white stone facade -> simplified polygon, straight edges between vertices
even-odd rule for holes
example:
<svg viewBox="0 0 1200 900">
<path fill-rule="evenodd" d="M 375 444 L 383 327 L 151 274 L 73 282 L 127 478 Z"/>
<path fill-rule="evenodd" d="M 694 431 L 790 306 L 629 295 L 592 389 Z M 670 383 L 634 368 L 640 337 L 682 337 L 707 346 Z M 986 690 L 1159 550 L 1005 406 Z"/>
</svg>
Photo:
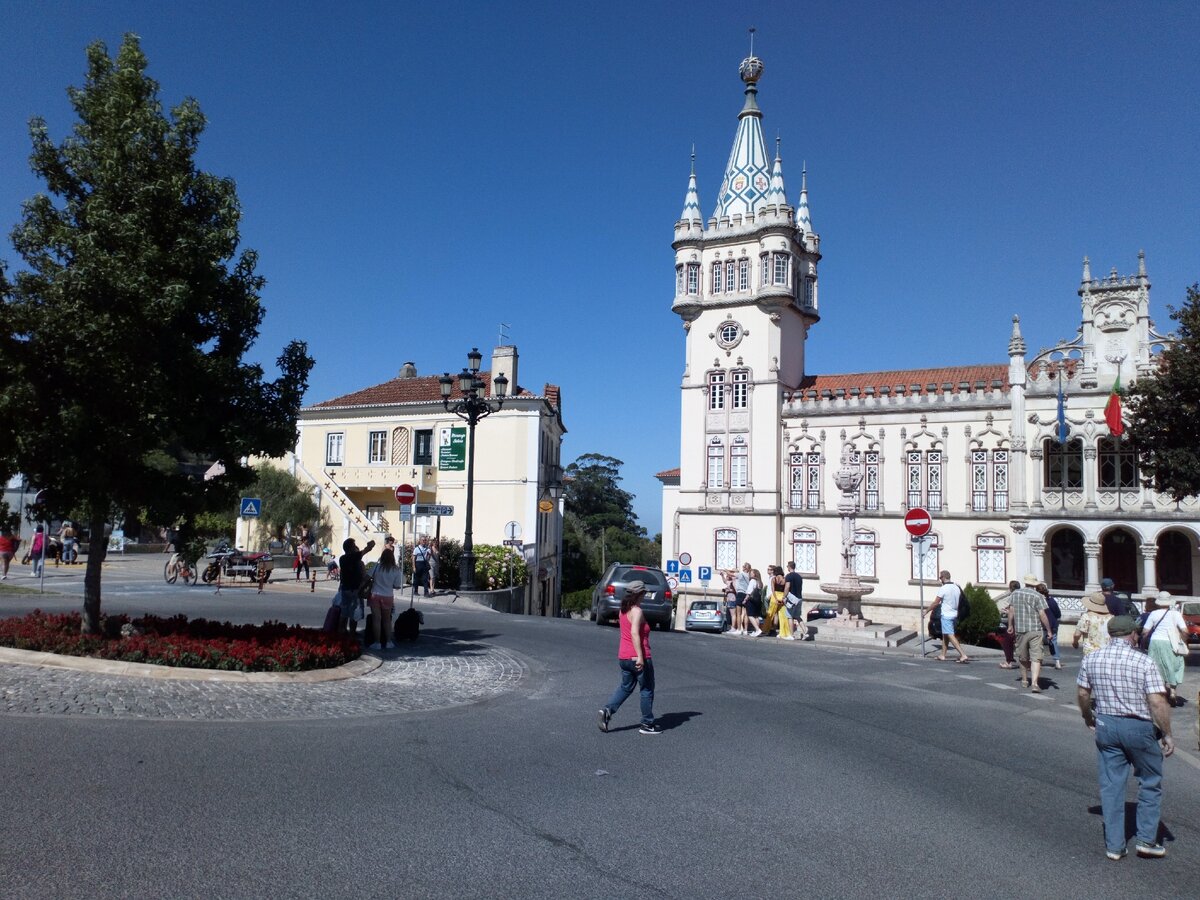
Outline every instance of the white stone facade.
<svg viewBox="0 0 1200 900">
<path fill-rule="evenodd" d="M 1200 506 L 1193 497 L 1178 504 L 1141 486 L 1134 456 L 1106 425 L 1105 408 L 1118 375 L 1123 386 L 1154 374 L 1157 354 L 1171 339 L 1156 332 L 1149 315 L 1149 281 L 1142 253 L 1134 275 L 1093 278 L 1086 259 L 1080 287 L 1081 325 L 1075 339 L 1029 355 L 1015 315 L 1011 335 L 995 335 L 998 357 L 1008 339 L 1008 360 L 989 365 L 811 376 L 804 368 L 804 345 L 818 319 L 819 238 L 812 230 L 805 182 L 798 207 L 787 206 L 778 152 L 768 191 L 731 198 L 728 187 L 760 153 L 740 149 L 763 144 L 755 90 L 763 67 L 742 64 L 748 93 L 715 216 L 701 223 L 694 173 L 675 235 L 676 292 L 672 308 L 684 321 L 687 360 L 681 384 L 681 456 L 678 469 L 662 473 L 664 557 L 690 552 L 695 566 L 749 563 L 761 570 L 793 559 L 806 579 L 806 599 L 820 598 L 818 581 L 835 581 L 841 568 L 841 538 L 833 476 L 844 448 L 863 469 L 856 537 L 856 570 L 876 590 L 863 601 L 865 616 L 914 626 L 922 587 L 928 603 L 940 569 L 998 592 L 1030 571 L 1047 582 L 1069 611 L 1106 576 L 1135 596 L 1166 589 L 1179 596 L 1200 590 Z M 934 522 L 931 550 L 916 560 L 902 517 L 917 505 L 931 510 Z M 1058 443 L 1060 387 L 1064 398 L 1066 443 Z"/>
</svg>

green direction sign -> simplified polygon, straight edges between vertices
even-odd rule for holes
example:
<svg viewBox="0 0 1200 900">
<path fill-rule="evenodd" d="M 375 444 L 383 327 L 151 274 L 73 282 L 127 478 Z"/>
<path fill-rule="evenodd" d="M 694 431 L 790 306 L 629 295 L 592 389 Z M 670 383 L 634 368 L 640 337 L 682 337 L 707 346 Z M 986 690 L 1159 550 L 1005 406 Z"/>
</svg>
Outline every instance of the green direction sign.
<svg viewBox="0 0 1200 900">
<path fill-rule="evenodd" d="M 466 442 L 467 432 L 466 428 L 453 427 L 441 429 L 439 449 L 438 468 L 445 471 L 464 471 L 466 467 Z"/>
</svg>

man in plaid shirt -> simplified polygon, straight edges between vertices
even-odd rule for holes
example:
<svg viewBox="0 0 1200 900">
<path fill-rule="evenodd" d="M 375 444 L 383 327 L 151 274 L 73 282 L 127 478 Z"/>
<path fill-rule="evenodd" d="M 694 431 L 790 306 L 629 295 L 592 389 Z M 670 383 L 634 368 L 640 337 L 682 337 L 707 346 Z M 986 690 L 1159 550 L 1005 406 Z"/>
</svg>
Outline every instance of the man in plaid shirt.
<svg viewBox="0 0 1200 900">
<path fill-rule="evenodd" d="M 1047 615 L 1048 605 L 1040 593 L 1033 589 L 1040 581 L 1035 575 L 1027 574 L 1024 578 L 1024 587 L 1011 593 L 1009 597 L 1009 631 L 1015 634 L 1015 652 L 1022 671 L 1022 687 L 1032 686 L 1031 690 L 1036 693 L 1041 691 L 1039 679 L 1043 655 L 1042 633 L 1044 628 L 1046 633 L 1050 633 L 1050 625 Z"/>
<path fill-rule="evenodd" d="M 1156 664 L 1137 648 L 1137 625 L 1130 616 L 1116 616 L 1108 621 L 1110 644 L 1084 657 L 1077 680 L 1077 702 L 1086 725 L 1094 732 L 1098 755 L 1099 782 L 1107 858 L 1116 861 L 1127 856 L 1125 829 L 1125 794 L 1130 768 L 1138 781 L 1136 854 L 1143 857 L 1165 857 L 1166 849 L 1158 840 L 1161 804 L 1163 759 L 1174 751 L 1165 685 Z"/>
</svg>

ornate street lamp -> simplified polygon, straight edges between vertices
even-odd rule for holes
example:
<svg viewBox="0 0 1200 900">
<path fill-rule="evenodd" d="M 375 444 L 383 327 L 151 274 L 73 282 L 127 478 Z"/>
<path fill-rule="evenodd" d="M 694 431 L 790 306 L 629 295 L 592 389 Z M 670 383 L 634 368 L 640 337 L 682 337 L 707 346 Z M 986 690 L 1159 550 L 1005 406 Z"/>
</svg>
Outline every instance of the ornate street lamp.
<svg viewBox="0 0 1200 900">
<path fill-rule="evenodd" d="M 445 372 L 439 379 L 444 408 L 467 422 L 469 430 L 467 469 L 467 491 L 465 529 L 462 554 L 460 560 L 460 589 L 469 591 L 475 589 L 475 559 L 472 535 L 475 443 L 475 428 L 478 422 L 502 407 L 507 394 L 508 380 L 504 375 L 497 375 L 491 380 L 495 399 L 490 400 L 481 396 L 484 385 L 479 373 L 482 356 L 477 348 L 473 348 L 468 354 L 468 367 L 456 376 L 461 397 L 452 403 L 451 396 L 456 378 Z"/>
</svg>

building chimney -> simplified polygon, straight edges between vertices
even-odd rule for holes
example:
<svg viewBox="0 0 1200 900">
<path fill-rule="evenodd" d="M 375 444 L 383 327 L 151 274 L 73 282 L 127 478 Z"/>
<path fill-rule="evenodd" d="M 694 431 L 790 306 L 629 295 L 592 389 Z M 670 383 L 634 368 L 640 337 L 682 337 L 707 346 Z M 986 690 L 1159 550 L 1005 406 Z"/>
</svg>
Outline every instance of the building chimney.
<svg viewBox="0 0 1200 900">
<path fill-rule="evenodd" d="M 491 367 L 491 378 L 494 384 L 494 379 L 500 375 L 504 375 L 508 380 L 508 395 L 512 396 L 517 393 L 518 385 L 518 354 L 516 346 L 498 346 L 493 352 Z M 491 394 L 494 396 L 494 388 L 490 388 Z"/>
<path fill-rule="evenodd" d="M 404 379 L 416 378 L 417 374 L 417 370 L 413 361 L 406 361 L 400 368 L 397 378 Z"/>
</svg>

